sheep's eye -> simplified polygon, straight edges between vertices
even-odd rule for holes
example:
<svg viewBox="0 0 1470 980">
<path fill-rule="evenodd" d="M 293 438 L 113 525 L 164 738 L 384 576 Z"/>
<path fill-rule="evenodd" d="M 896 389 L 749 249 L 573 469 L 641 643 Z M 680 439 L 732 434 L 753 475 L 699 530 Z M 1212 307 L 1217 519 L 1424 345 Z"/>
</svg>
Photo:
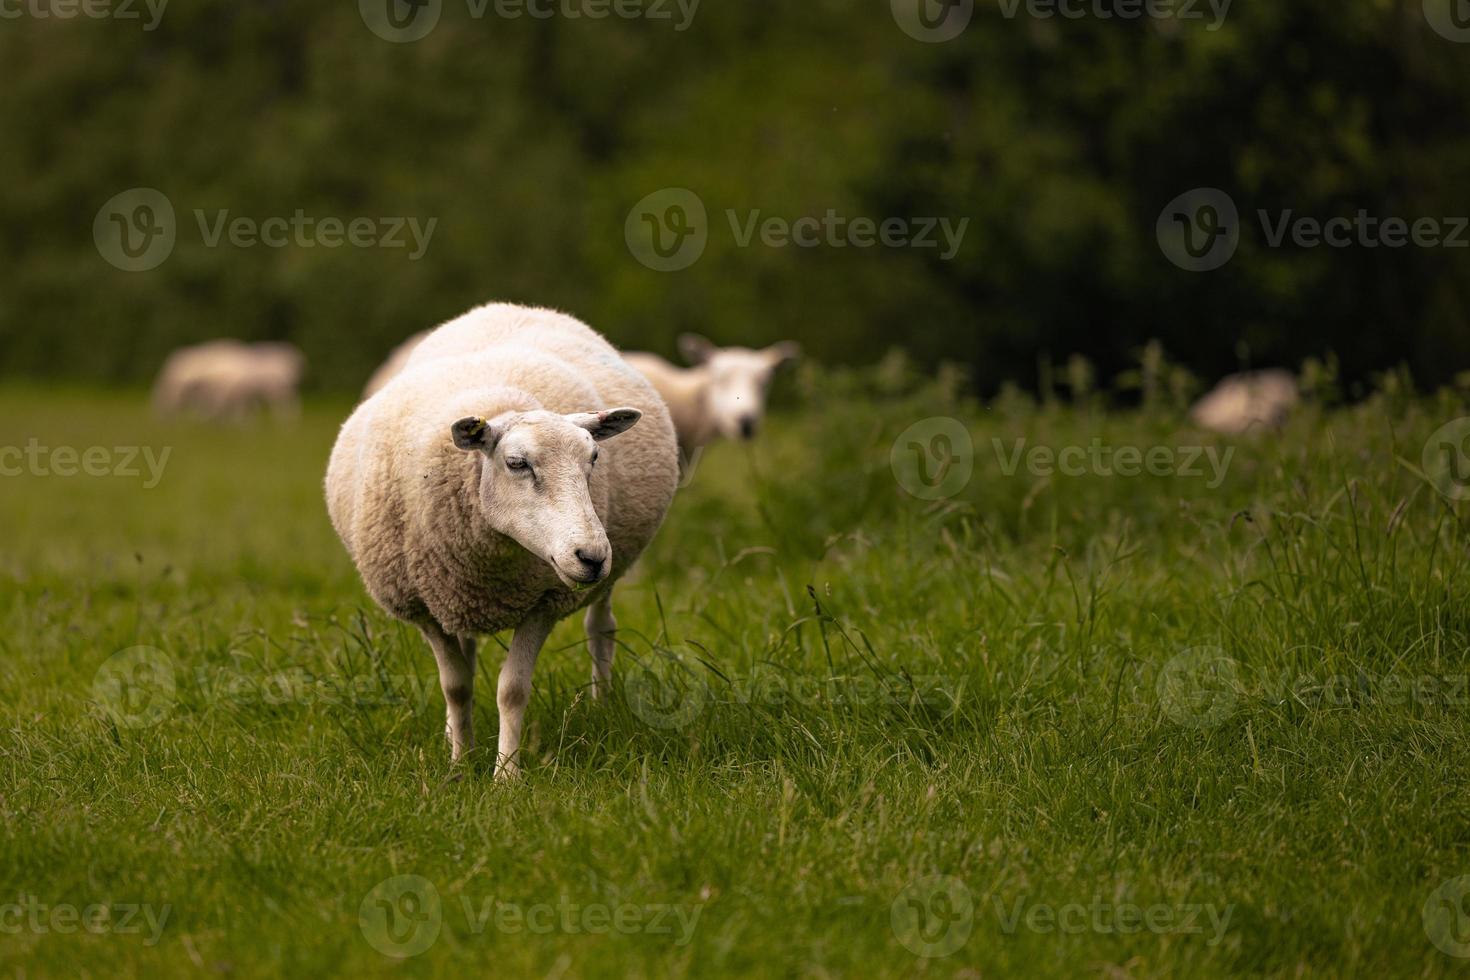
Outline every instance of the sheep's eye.
<svg viewBox="0 0 1470 980">
<path fill-rule="evenodd" d="M 508 469 L 515 471 L 524 471 L 529 469 L 529 464 L 525 459 L 519 458 L 513 458 L 507 460 L 506 464 Z"/>
<path fill-rule="evenodd" d="M 591 463 L 594 464 L 598 461 L 599 455 L 599 451 L 594 451 L 591 457 Z"/>
</svg>

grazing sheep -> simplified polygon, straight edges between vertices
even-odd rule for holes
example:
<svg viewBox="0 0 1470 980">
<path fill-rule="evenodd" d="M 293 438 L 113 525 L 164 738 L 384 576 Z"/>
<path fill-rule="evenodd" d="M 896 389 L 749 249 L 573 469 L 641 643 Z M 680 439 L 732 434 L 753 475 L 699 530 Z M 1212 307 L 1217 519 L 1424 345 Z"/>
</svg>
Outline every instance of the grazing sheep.
<svg viewBox="0 0 1470 980">
<path fill-rule="evenodd" d="M 625 359 L 647 377 L 668 405 L 678 436 L 681 458 L 687 462 L 696 451 L 719 437 L 751 440 L 763 419 L 767 389 L 777 367 L 800 356 L 800 347 L 787 340 L 761 350 L 736 347 L 719 348 L 699 335 L 685 334 L 679 338 L 680 351 L 692 367 L 680 368 L 651 353 L 626 353 Z"/>
<path fill-rule="evenodd" d="M 1278 428 L 1283 425 L 1299 399 L 1297 382 L 1290 372 L 1277 369 L 1231 375 L 1221 380 L 1214 389 L 1198 401 L 1190 412 L 1192 420 L 1202 427 L 1223 434 L 1242 434 L 1258 428 Z"/>
<path fill-rule="evenodd" d="M 156 411 L 167 416 L 189 411 L 213 420 L 242 421 L 258 408 L 269 407 L 277 416 L 294 417 L 299 411 L 298 390 L 306 358 L 291 344 L 271 342 L 248 345 L 234 340 L 218 340 L 176 350 L 167 358 L 154 386 L 153 401 Z"/>
<path fill-rule="evenodd" d="M 373 373 L 363 391 L 362 398 L 364 400 L 372 396 L 392 379 L 402 372 L 416 347 L 429 335 L 430 331 L 423 331 L 414 335 L 396 347 L 380 367 Z"/>
<path fill-rule="evenodd" d="M 373 598 L 388 612 L 419 627 L 437 658 L 454 762 L 474 746 L 472 719 L 476 634 L 515 630 L 497 687 L 500 720 L 497 777 L 514 775 L 534 663 L 555 622 L 584 607 L 595 698 L 602 695 L 610 679 L 614 648 L 613 585 L 644 549 L 664 518 L 677 482 L 676 441 L 668 413 L 654 389 L 597 333 L 570 316 L 547 310 L 495 303 L 476 309 L 435 329 L 413 352 L 404 371 L 356 409 L 343 426 L 328 466 L 325 487 L 330 518 Z"/>
</svg>

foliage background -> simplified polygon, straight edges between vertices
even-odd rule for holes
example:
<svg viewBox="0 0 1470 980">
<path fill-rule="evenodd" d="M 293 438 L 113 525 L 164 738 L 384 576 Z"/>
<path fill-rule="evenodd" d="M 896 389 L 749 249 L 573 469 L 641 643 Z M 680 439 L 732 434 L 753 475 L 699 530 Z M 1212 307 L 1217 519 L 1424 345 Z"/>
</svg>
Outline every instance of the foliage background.
<svg viewBox="0 0 1470 980">
<path fill-rule="evenodd" d="M 667 21 L 471 18 L 456 0 L 426 40 L 397 46 L 375 37 L 347 0 L 198 0 L 170 5 L 153 33 L 129 21 L 19 17 L 0 24 L 0 376 L 135 383 L 147 381 L 170 348 L 222 335 L 296 341 L 309 353 L 313 386 L 352 390 L 399 339 L 492 297 L 559 306 L 583 316 L 621 345 L 671 352 L 674 334 L 693 328 L 726 343 L 798 338 L 822 362 L 866 361 L 901 343 L 923 364 L 945 359 L 968 365 L 981 392 L 1038 379 L 1038 365 L 1079 351 L 1111 374 L 1151 338 L 1201 376 L 1336 352 L 1348 381 L 1403 362 L 1420 382 L 1443 382 L 1466 362 L 1467 252 L 1450 249 L 1266 249 L 1256 224 L 1229 266 L 1205 275 L 1170 266 L 1153 238 L 1162 205 L 1196 185 L 1227 189 L 1248 218 L 1258 208 L 1314 216 L 1440 217 L 1470 213 L 1462 179 L 1470 159 L 1470 50 L 1431 31 L 1418 0 L 1236 2 L 1219 31 L 1198 22 L 1005 18 L 995 0 L 981 0 L 968 31 L 949 44 L 920 44 L 900 31 L 886 2 L 703 2 L 686 32 Z M 726 208 L 792 218 L 807 215 L 970 217 L 963 249 L 951 263 L 919 250 L 735 247 L 726 229 L 692 269 L 665 275 L 638 265 L 623 242 L 623 220 L 635 201 L 666 185 L 696 190 L 719 228 Z M 427 256 L 410 263 L 402 250 L 206 247 L 192 224 L 194 208 L 251 216 L 416 216 L 440 220 Z M 179 211 L 179 246 L 160 269 L 132 275 L 105 264 L 91 241 L 92 220 L 104 201 L 134 185 L 160 188 Z"/>
</svg>

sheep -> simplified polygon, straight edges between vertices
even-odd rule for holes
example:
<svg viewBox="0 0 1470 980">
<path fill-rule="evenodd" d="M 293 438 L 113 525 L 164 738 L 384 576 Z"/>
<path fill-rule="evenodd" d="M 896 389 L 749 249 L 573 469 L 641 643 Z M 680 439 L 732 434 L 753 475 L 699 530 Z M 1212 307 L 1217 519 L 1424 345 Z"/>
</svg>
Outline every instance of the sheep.
<svg viewBox="0 0 1470 980">
<path fill-rule="evenodd" d="M 364 400 L 374 394 L 400 373 L 406 366 L 415 348 L 429 335 L 430 331 L 422 331 L 409 338 L 395 348 L 384 362 L 371 376 L 361 396 Z"/>
<path fill-rule="evenodd" d="M 668 412 L 656 392 L 601 336 L 575 318 L 550 310 L 492 303 L 438 327 L 413 350 L 404 371 L 356 408 L 343 426 L 331 455 L 324 486 L 330 519 L 374 600 L 388 613 L 417 626 L 436 655 L 453 766 L 474 748 L 473 695 L 477 635 L 515 629 L 496 689 L 500 716 L 496 779 L 518 775 L 521 734 L 535 660 L 555 623 L 582 608 L 592 668 L 591 695 L 602 698 L 610 682 L 616 624 L 611 605 L 612 588 L 647 545 L 667 513 L 677 482 L 676 440 Z"/>
<path fill-rule="evenodd" d="M 1277 369 L 1231 375 L 1223 379 L 1191 408 L 1191 419 L 1201 427 L 1223 434 L 1237 435 L 1261 428 L 1278 428 L 1284 424 L 1299 399 L 1297 382 L 1290 372 Z"/>
<path fill-rule="evenodd" d="M 226 338 L 176 350 L 166 360 L 154 385 L 153 403 L 157 413 L 167 416 L 190 410 L 208 419 L 242 421 L 256 408 L 268 406 L 276 416 L 293 417 L 299 412 L 298 388 L 305 365 L 303 353 L 290 344 L 274 342 L 248 344 Z"/>
<path fill-rule="evenodd" d="M 667 403 L 677 431 L 681 458 L 687 465 L 698 451 L 717 438 L 753 439 L 762 421 L 767 390 L 776 368 L 800 357 L 800 346 L 788 340 L 760 350 L 739 347 L 719 348 L 706 339 L 694 334 L 683 334 L 679 339 L 680 352 L 693 367 L 682 369 L 653 354 L 637 352 L 624 354 L 625 360 L 646 376 Z"/>
</svg>

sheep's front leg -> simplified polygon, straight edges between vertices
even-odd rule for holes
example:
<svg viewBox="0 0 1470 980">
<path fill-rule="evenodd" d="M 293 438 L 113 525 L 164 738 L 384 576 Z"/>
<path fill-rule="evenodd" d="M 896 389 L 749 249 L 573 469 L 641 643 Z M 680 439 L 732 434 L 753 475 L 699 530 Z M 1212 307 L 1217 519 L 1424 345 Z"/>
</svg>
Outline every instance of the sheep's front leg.
<svg viewBox="0 0 1470 980">
<path fill-rule="evenodd" d="M 474 747 L 473 722 L 474 650 L 472 638 L 466 648 L 461 639 L 445 632 L 437 623 L 431 620 L 420 624 L 420 628 L 434 652 L 438 665 L 442 692 L 446 702 L 446 733 L 451 745 L 451 762 L 457 762 Z"/>
<path fill-rule="evenodd" d="M 615 633 L 617 625 L 611 606 L 611 591 L 610 587 L 588 608 L 584 621 L 589 651 L 592 661 L 592 696 L 595 700 L 603 697 L 609 688 L 615 649 Z"/>
<path fill-rule="evenodd" d="M 500 716 L 499 725 L 498 762 L 495 779 L 513 778 L 521 771 L 517 757 L 520 748 L 525 710 L 530 697 L 532 675 L 539 652 L 554 625 L 550 617 L 533 616 L 524 621 L 515 631 L 498 679 L 497 700 Z"/>
</svg>

